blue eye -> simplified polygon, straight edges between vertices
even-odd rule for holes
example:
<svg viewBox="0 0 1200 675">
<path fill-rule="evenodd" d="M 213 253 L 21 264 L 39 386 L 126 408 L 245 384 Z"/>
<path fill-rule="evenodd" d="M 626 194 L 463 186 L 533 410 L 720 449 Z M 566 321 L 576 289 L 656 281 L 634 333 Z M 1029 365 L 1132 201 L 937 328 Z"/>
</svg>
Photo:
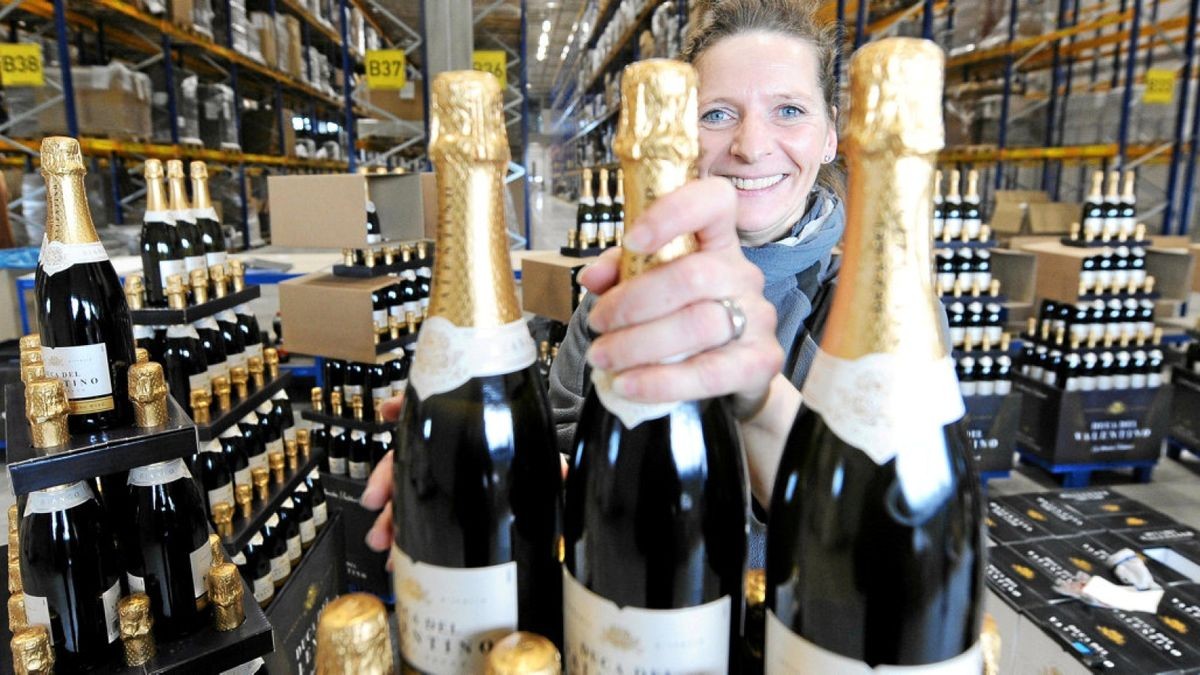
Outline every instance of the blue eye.
<svg viewBox="0 0 1200 675">
<path fill-rule="evenodd" d="M 731 118 L 728 113 L 719 109 L 713 110 L 704 113 L 701 117 L 701 121 L 708 123 L 718 123 L 727 121 Z"/>
<path fill-rule="evenodd" d="M 784 105 L 779 110 L 780 115 L 783 117 L 799 117 L 805 114 L 803 110 L 797 106 L 791 105 Z"/>
</svg>

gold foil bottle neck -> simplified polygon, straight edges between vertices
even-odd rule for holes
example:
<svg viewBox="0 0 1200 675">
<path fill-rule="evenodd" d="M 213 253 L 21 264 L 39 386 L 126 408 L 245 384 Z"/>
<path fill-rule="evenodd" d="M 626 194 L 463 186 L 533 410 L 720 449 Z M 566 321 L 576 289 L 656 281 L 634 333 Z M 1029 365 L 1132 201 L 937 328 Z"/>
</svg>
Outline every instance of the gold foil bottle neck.
<svg viewBox="0 0 1200 675">
<path fill-rule="evenodd" d="M 231 563 L 220 563 L 212 566 L 209 570 L 206 580 L 208 595 L 213 607 L 213 626 L 218 631 L 224 632 L 234 630 L 244 622 L 243 596 L 244 592 L 240 575 L 236 566 Z"/>
<path fill-rule="evenodd" d="M 31 428 L 32 443 L 35 448 L 46 448 L 60 446 L 70 441 L 67 426 L 67 418 L 69 410 L 66 388 L 62 380 L 55 378 L 43 378 L 27 382 L 25 390 L 25 413 Z"/>
<path fill-rule="evenodd" d="M 245 399 L 248 394 L 248 388 L 249 374 L 246 366 L 236 366 L 230 369 L 230 376 L 233 386 L 236 390 L 236 394 L 240 400 Z"/>
<path fill-rule="evenodd" d="M 23 384 L 27 384 L 33 380 L 46 378 L 45 365 L 41 362 L 34 362 L 22 367 L 21 372 L 21 379 Z"/>
<path fill-rule="evenodd" d="M 356 394 L 352 396 L 350 403 L 354 419 L 358 421 L 363 421 L 363 401 L 361 395 Z"/>
<path fill-rule="evenodd" d="M 172 275 L 168 277 L 166 292 L 168 299 L 168 308 L 175 310 L 180 310 L 185 309 L 187 305 L 186 296 L 186 290 L 184 286 L 183 277 L 180 275 Z"/>
<path fill-rule="evenodd" d="M 310 433 L 308 429 L 300 429 L 296 431 L 297 444 L 300 452 L 306 461 L 310 455 L 311 447 Z"/>
<path fill-rule="evenodd" d="M 48 137 L 43 140 L 41 147 L 41 172 L 46 182 L 46 236 L 48 241 L 55 241 L 67 244 L 87 244 L 100 242 L 92 220 L 83 178 L 86 173 L 79 145 L 75 139 L 62 137 Z"/>
<path fill-rule="evenodd" d="M 284 481 L 285 455 L 283 451 L 273 451 L 268 454 L 268 465 L 270 470 L 277 485 L 282 485 Z"/>
<path fill-rule="evenodd" d="M 135 593 L 120 599 L 117 609 L 118 614 L 120 634 L 123 644 L 126 665 L 132 667 L 140 666 L 150 661 L 156 654 L 156 647 L 152 633 L 153 621 L 150 598 L 145 593 Z"/>
<path fill-rule="evenodd" d="M 210 533 L 209 538 L 209 545 L 214 565 L 219 563 L 228 562 L 226 558 L 224 549 L 220 535 L 214 533 Z M 230 507 L 231 518 L 232 516 L 232 507 Z M 226 504 L 226 502 L 218 502 Z"/>
<path fill-rule="evenodd" d="M 291 471 L 295 471 L 298 467 L 299 455 L 298 440 L 286 440 L 284 453 L 286 457 L 288 469 Z"/>
<path fill-rule="evenodd" d="M 213 377 L 212 383 L 213 391 L 217 398 L 217 406 L 219 410 L 228 410 L 231 405 L 231 386 L 230 379 L 223 375 Z"/>
<path fill-rule="evenodd" d="M 20 563 L 19 559 L 8 561 L 8 589 L 10 594 L 20 593 L 23 592 L 23 579 L 21 575 Z"/>
<path fill-rule="evenodd" d="M 922 362 L 946 358 L 948 352 L 940 330 L 942 311 L 932 287 L 931 268 L 933 182 L 936 157 L 943 140 L 941 109 L 944 54 L 933 42 L 911 38 L 889 38 L 870 43 L 857 51 L 850 62 L 851 98 L 847 129 L 843 136 L 850 176 L 843 267 L 820 348 L 828 354 L 845 359 L 857 359 L 873 353 L 902 354 Z M 956 282 L 956 295 L 962 293 Z"/>
<path fill-rule="evenodd" d="M 22 336 L 19 340 L 19 350 L 20 352 L 40 350 L 41 345 L 40 340 L 40 335 L 36 333 L 30 333 Z"/>
<path fill-rule="evenodd" d="M 170 210 L 177 212 L 186 212 L 191 208 L 187 196 L 185 177 L 182 160 L 167 160 L 166 166 L 168 185 L 168 197 Z"/>
<path fill-rule="evenodd" d="M 744 590 L 747 603 L 751 607 L 764 605 L 766 598 L 766 580 L 765 569 L 759 568 L 754 568 L 747 571 L 744 583 Z"/>
<path fill-rule="evenodd" d="M 263 357 L 267 372 L 267 376 L 273 380 L 279 377 L 279 366 L 280 362 L 278 350 L 273 347 L 268 347 L 263 350 Z"/>
<path fill-rule="evenodd" d="M 235 487 L 235 499 L 237 502 L 243 519 L 248 519 L 252 516 L 253 498 L 253 488 L 249 485 L 242 484 Z"/>
<path fill-rule="evenodd" d="M 233 505 L 228 502 L 220 501 L 213 504 L 211 508 L 211 514 L 217 530 L 217 534 L 221 537 L 231 537 L 233 533 L 232 523 L 234 510 Z"/>
<path fill-rule="evenodd" d="M 319 413 L 323 412 L 323 391 L 321 387 L 313 387 L 310 393 L 310 399 L 313 411 Z"/>
<path fill-rule="evenodd" d="M 198 425 L 206 425 L 211 423 L 211 418 L 210 407 L 212 400 L 211 393 L 206 389 L 193 389 L 190 393 L 190 403 L 193 413 L 194 422 Z"/>
<path fill-rule="evenodd" d="M 561 656 L 552 642 L 543 636 L 527 632 L 519 631 L 510 634 L 495 644 L 488 658 L 486 675 L 558 675 L 562 670 Z"/>
<path fill-rule="evenodd" d="M 128 388 L 130 400 L 134 403 L 135 425 L 141 428 L 158 427 L 166 424 L 168 420 L 167 387 L 162 366 L 154 362 L 132 364 L 128 370 Z"/>
<path fill-rule="evenodd" d="M 253 382 L 256 389 L 261 389 L 264 385 L 264 363 L 262 357 L 258 356 L 250 356 L 247 361 L 247 365 L 249 375 Z"/>
<path fill-rule="evenodd" d="M 7 512 L 8 518 L 8 533 L 15 533 L 19 531 L 20 518 L 18 505 L 14 503 L 15 504 L 10 505 Z M 9 553 L 11 558 L 13 553 L 11 550 Z"/>
<path fill-rule="evenodd" d="M 263 502 L 267 501 L 269 497 L 269 472 L 267 468 L 261 466 L 251 469 L 252 481 L 256 491 L 258 499 Z"/>
<path fill-rule="evenodd" d="M 147 203 L 146 212 L 164 212 L 169 210 L 169 203 L 163 183 L 164 174 L 162 162 L 156 159 L 147 159 L 144 165 L 144 177 L 146 185 Z"/>
<path fill-rule="evenodd" d="M 352 593 L 335 598 L 322 610 L 318 621 L 316 645 L 316 671 L 318 675 L 386 675 L 394 671 L 386 608 L 378 598 L 364 593 Z"/>
<path fill-rule="evenodd" d="M 218 299 L 223 298 L 228 294 L 228 285 L 227 274 L 225 266 L 220 264 L 210 267 L 210 279 L 212 283 L 214 297 Z"/>
<path fill-rule="evenodd" d="M 52 675 L 55 658 L 48 629 L 42 625 L 31 625 L 20 630 L 14 634 L 10 642 L 14 668 L 16 675 Z"/>
<path fill-rule="evenodd" d="M 229 276 L 232 281 L 232 289 L 235 293 L 244 290 L 245 284 L 245 267 L 243 262 L 237 259 L 231 258 L 227 262 Z"/>
<path fill-rule="evenodd" d="M 23 592 L 14 592 L 9 596 L 8 603 L 8 621 L 9 631 L 14 634 L 27 627 L 28 623 L 27 614 L 25 604 L 25 596 Z"/>
<path fill-rule="evenodd" d="M 135 348 L 135 363 L 145 363 L 149 361 L 149 353 L 147 349 L 139 347 Z"/>
<path fill-rule="evenodd" d="M 193 201 L 192 206 L 196 209 L 209 209 L 213 206 L 209 190 L 208 181 L 208 173 L 206 164 L 201 161 L 193 161 L 189 164 Z"/>
<path fill-rule="evenodd" d="M 690 177 L 699 150 L 698 133 L 697 74 L 690 65 L 675 60 L 650 59 L 632 63 L 624 69 L 621 82 L 622 104 L 613 148 L 621 162 L 625 183 L 625 223 L 632 224 L 659 197 L 681 187 Z M 620 265 L 620 279 L 628 279 L 648 269 L 696 250 L 697 244 L 693 235 L 676 237 L 653 254 L 646 255 L 623 250 Z"/>
<path fill-rule="evenodd" d="M 429 154 L 435 165 L 438 190 L 438 229 L 429 314 L 439 316 L 460 327 L 493 328 L 513 323 L 522 317 L 512 273 L 505 222 L 503 177 L 510 157 L 503 110 L 503 96 L 497 79 L 489 74 L 473 71 L 451 71 L 436 76 L 432 88 Z"/>
<path fill-rule="evenodd" d="M 340 391 L 334 390 L 330 395 L 332 414 L 339 417 L 342 415 L 342 395 Z"/>
<path fill-rule="evenodd" d="M 1111 170 L 1109 174 L 1107 185 L 1107 191 L 1106 198 L 1110 201 L 1116 201 L 1119 199 L 1120 185 L 1120 172 L 1116 170 Z"/>
<path fill-rule="evenodd" d="M 141 275 L 131 274 L 126 277 L 124 285 L 124 292 L 128 305 L 130 309 L 141 309 L 144 305 L 144 280 Z"/>
<path fill-rule="evenodd" d="M 195 304 L 202 304 L 208 301 L 208 294 L 209 274 L 207 268 L 192 269 L 189 273 L 189 281 Z"/>
</svg>

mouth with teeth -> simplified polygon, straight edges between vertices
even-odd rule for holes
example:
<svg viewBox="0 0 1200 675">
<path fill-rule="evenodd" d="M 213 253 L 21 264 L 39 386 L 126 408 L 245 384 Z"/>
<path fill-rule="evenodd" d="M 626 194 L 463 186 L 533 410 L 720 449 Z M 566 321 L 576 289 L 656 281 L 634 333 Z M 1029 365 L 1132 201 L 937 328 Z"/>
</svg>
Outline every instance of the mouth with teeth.
<svg viewBox="0 0 1200 675">
<path fill-rule="evenodd" d="M 725 176 L 739 192 L 758 192 L 770 189 L 783 181 L 787 177 L 786 173 L 754 178 L 745 178 L 734 176 Z"/>
</svg>

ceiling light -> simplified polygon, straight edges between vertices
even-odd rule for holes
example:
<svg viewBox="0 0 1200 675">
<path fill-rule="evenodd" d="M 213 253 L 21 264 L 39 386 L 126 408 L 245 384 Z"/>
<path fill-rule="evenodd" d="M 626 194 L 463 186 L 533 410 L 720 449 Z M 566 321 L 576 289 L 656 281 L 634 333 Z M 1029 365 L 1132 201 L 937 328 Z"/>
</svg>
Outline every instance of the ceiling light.
<svg viewBox="0 0 1200 675">
<path fill-rule="evenodd" d="M 552 25 L 551 20 L 547 19 L 542 22 L 542 31 L 548 33 L 551 29 Z"/>
<path fill-rule="evenodd" d="M 546 8 L 549 9 L 553 9 L 557 7 L 557 3 L 552 0 L 546 3 Z"/>
</svg>

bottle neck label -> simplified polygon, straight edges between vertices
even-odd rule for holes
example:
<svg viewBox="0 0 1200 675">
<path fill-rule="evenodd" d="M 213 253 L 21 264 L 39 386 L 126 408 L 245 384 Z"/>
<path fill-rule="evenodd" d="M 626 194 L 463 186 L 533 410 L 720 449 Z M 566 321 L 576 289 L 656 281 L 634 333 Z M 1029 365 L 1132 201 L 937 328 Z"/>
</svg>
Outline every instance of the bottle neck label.
<svg viewBox="0 0 1200 675">
<path fill-rule="evenodd" d="M 191 478 L 190 472 L 182 459 L 174 459 L 168 461 L 130 469 L 127 484 L 142 487 L 151 487 L 170 483 L 183 478 Z"/>
<path fill-rule="evenodd" d="M 898 480 L 910 504 L 919 505 L 943 494 L 952 484 L 951 465 L 947 458 L 943 427 L 963 418 L 965 410 L 955 371 L 955 363 L 949 356 L 926 361 L 898 354 L 875 353 L 856 359 L 843 359 L 818 349 L 802 392 L 803 405 L 821 416 L 832 431 L 843 441 L 860 450 L 881 466 L 895 459 Z"/>
<path fill-rule="evenodd" d="M 73 265 L 78 264 L 108 261 L 108 257 L 103 245 L 99 242 L 72 244 L 48 240 L 44 244 L 39 255 L 39 262 L 44 272 L 50 276 L 68 269 Z"/>
<path fill-rule="evenodd" d="M 731 598 L 727 596 L 693 607 L 669 610 L 656 610 L 633 607 L 621 607 L 588 589 L 573 577 L 563 566 L 564 623 L 564 666 L 570 672 L 590 672 L 601 669 L 605 672 L 641 673 L 728 673 Z M 837 672 L 812 670 L 795 672 Z"/>
<path fill-rule="evenodd" d="M 825 649 L 807 640 L 793 632 L 778 619 L 773 611 L 768 610 L 767 617 L 764 668 L 765 675 L 780 675 L 794 673 L 837 673 L 847 675 L 975 675 L 983 671 L 983 653 L 979 641 L 963 653 L 943 662 L 914 666 L 902 666 L 882 665 L 873 668 L 867 664 Z"/>
<path fill-rule="evenodd" d="M 94 498 L 93 492 L 84 481 L 79 481 L 63 489 L 51 490 L 41 490 L 30 493 L 24 511 L 24 515 L 37 514 L 47 514 L 66 511 Z"/>
<path fill-rule="evenodd" d="M 661 418 L 669 414 L 678 406 L 680 402 L 654 403 L 645 403 L 632 401 L 619 395 L 613 387 L 614 373 L 596 368 L 590 372 L 594 391 L 604 408 L 617 417 L 626 428 L 633 429 L 645 421 Z"/>
<path fill-rule="evenodd" d="M 451 391 L 474 378 L 508 374 L 527 368 L 535 362 L 537 354 L 536 345 L 523 319 L 492 328 L 459 327 L 443 317 L 432 316 L 425 320 L 418 338 L 417 347 L 410 373 L 410 382 L 420 400 Z"/>
<path fill-rule="evenodd" d="M 494 644 L 517 627 L 517 563 L 510 562 L 485 567 L 463 568 L 447 568 L 414 561 L 397 546 L 393 545 L 394 585 L 400 640 L 400 650 L 406 662 L 423 672 L 485 673 L 488 654 Z"/>
</svg>

